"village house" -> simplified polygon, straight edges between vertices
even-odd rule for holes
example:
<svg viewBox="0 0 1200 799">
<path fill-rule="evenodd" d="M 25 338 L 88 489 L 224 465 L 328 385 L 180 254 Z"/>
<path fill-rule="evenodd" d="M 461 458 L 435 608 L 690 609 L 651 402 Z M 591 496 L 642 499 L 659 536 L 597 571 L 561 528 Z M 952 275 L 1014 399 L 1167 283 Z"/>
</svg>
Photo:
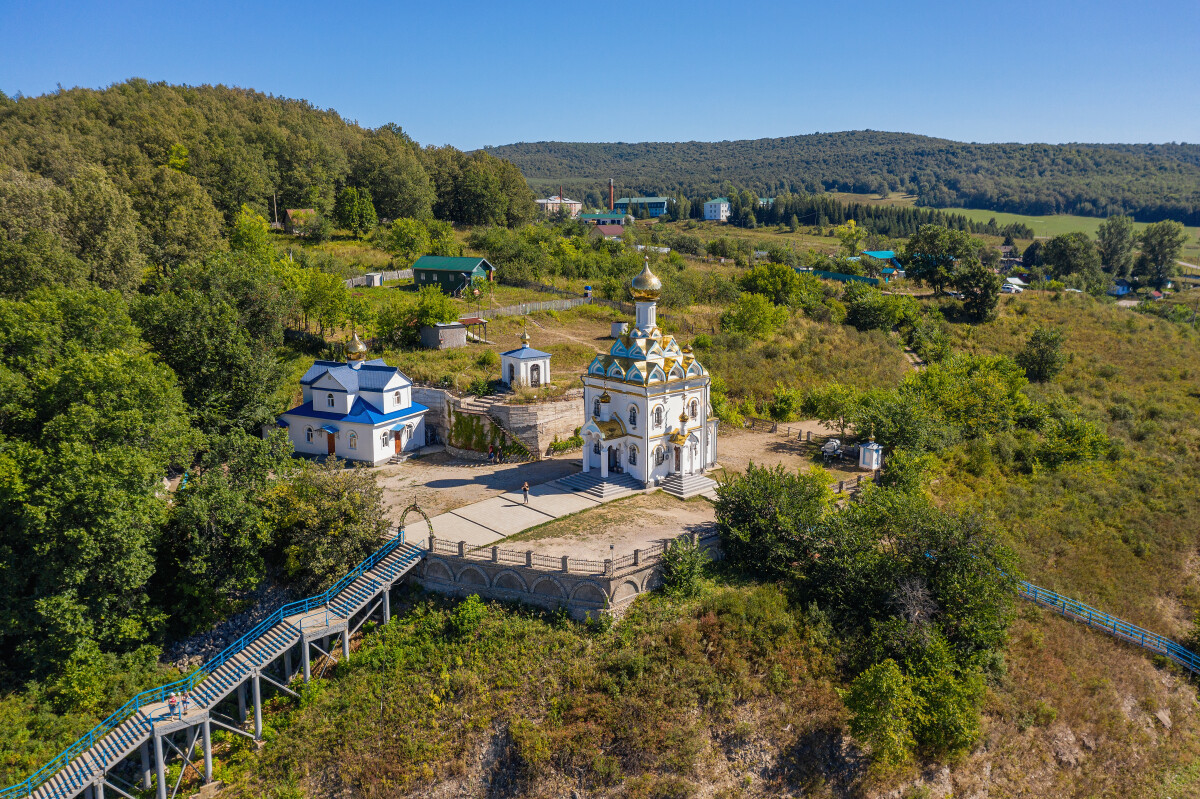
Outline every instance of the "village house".
<svg viewBox="0 0 1200 799">
<path fill-rule="evenodd" d="M 582 210 L 583 204 L 579 201 L 573 200 L 561 195 L 554 195 L 548 198 L 536 200 L 542 215 L 548 217 L 562 210 L 566 212 L 570 218 L 575 218 L 579 216 Z"/>
<path fill-rule="evenodd" d="M 665 215 L 670 197 L 650 197 L 620 198 L 613 203 L 614 210 L 626 214 L 636 215 L 638 208 L 644 208 L 648 216 L 654 218 Z"/>
<path fill-rule="evenodd" d="M 404 374 L 381 359 L 366 360 L 367 346 L 355 335 L 348 348 L 348 362 L 316 361 L 301 379 L 302 404 L 280 415 L 276 424 L 287 431 L 296 454 L 314 456 L 335 456 L 346 460 L 381 465 L 401 453 L 419 448 L 425 444 L 424 415 L 428 408 L 412 401 L 412 383 Z"/>
<path fill-rule="evenodd" d="M 438 285 L 444 293 L 456 296 L 460 295 L 476 277 L 490 282 L 494 280 L 495 267 L 485 259 L 477 257 L 457 257 L 425 255 L 417 259 L 413 265 L 413 281 L 418 288 L 428 285 Z"/>
<path fill-rule="evenodd" d="M 720 197 L 707 201 L 704 205 L 704 220 L 713 221 L 726 222 L 730 214 L 730 202 L 728 198 L 724 197 Z"/>
</svg>

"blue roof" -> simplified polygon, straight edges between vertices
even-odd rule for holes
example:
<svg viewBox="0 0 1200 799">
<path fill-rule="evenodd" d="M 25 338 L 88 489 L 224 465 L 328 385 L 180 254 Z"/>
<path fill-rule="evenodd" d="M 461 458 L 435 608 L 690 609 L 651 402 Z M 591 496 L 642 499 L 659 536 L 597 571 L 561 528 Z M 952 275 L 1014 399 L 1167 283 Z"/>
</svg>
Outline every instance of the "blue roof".
<svg viewBox="0 0 1200 799">
<path fill-rule="evenodd" d="M 426 406 L 415 402 L 405 408 L 384 414 L 369 403 L 360 398 L 353 403 L 349 414 L 331 413 L 315 410 L 310 401 L 288 411 L 284 415 L 291 415 L 324 421 L 376 425 L 406 418 L 423 413 L 429 410 Z"/>
<path fill-rule="evenodd" d="M 350 392 L 363 391 L 382 391 L 390 380 L 398 374 L 406 384 L 412 383 L 395 367 L 389 367 L 381 358 L 365 362 L 360 368 L 355 369 L 344 363 L 333 361 L 316 361 L 300 380 L 301 385 L 310 385 L 327 373 L 332 376 Z"/>
<path fill-rule="evenodd" d="M 895 254 L 894 251 L 888 250 L 880 250 L 878 251 L 864 251 L 863 254 L 877 259 L 888 260 L 895 258 Z"/>
<path fill-rule="evenodd" d="M 509 357 L 519 360 L 548 358 L 552 356 L 548 353 L 528 347 L 522 347 L 507 352 L 501 353 L 502 356 Z"/>
</svg>

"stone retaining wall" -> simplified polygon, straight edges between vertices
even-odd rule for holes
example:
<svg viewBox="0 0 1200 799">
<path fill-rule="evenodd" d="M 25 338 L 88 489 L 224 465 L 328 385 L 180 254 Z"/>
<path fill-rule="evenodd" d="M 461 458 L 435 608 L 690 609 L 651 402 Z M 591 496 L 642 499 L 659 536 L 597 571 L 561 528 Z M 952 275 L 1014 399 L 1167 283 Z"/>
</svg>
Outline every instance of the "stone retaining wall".
<svg viewBox="0 0 1200 799">
<path fill-rule="evenodd" d="M 486 599 L 522 603 L 551 610 L 564 606 L 575 620 L 620 612 L 638 596 L 661 585 L 661 544 L 652 546 L 643 557 L 640 550 L 616 560 L 594 561 L 539 555 L 531 550 L 521 552 L 493 547 L 470 549 L 466 543 L 436 540 L 415 573 L 416 581 L 428 590 L 459 597 L 475 594 Z M 695 534 L 687 534 L 714 559 L 721 558 L 717 534 L 697 539 Z"/>
<path fill-rule="evenodd" d="M 553 439 L 566 440 L 584 423 L 583 403 L 582 394 L 557 400 L 523 405 L 494 404 L 487 410 L 500 424 L 494 425 L 491 419 L 475 412 L 470 413 L 481 417 L 489 440 L 509 433 L 514 436 L 531 452 L 541 456 L 547 454 Z M 430 408 L 425 417 L 426 428 L 435 430 L 438 442 L 458 447 L 460 451 L 468 448 L 463 446 L 464 442 L 454 440 L 451 434 L 453 427 L 452 414 L 462 413 L 459 399 L 445 389 L 413 385 L 413 400 Z"/>
</svg>

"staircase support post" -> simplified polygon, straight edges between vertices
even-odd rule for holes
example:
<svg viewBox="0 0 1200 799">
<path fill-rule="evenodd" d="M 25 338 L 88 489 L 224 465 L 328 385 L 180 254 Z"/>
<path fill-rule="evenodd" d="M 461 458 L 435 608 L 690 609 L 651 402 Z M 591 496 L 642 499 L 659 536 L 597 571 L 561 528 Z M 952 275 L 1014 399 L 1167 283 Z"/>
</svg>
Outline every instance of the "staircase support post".
<svg viewBox="0 0 1200 799">
<path fill-rule="evenodd" d="M 140 753 L 142 777 L 141 782 L 142 790 L 146 791 L 150 790 L 152 784 L 151 773 L 150 750 L 150 741 L 144 741 L 139 748 Z"/>
<path fill-rule="evenodd" d="M 237 689 L 238 708 L 237 719 L 239 723 L 245 723 L 247 716 L 246 687 L 245 682 L 242 682 Z"/>
<path fill-rule="evenodd" d="M 292 664 L 292 659 L 291 646 L 284 653 L 284 683 L 290 682 L 293 673 Z"/>
<path fill-rule="evenodd" d="M 262 716 L 261 693 L 261 685 L 260 678 L 257 672 L 252 677 L 254 720 L 254 734 L 255 740 L 260 740 L 262 736 Z"/>
<path fill-rule="evenodd" d="M 383 624 L 385 625 L 389 623 L 391 614 L 390 607 L 390 587 L 385 587 L 382 593 L 382 612 Z"/>
<path fill-rule="evenodd" d="M 306 684 L 311 680 L 311 671 L 309 651 L 309 644 L 307 640 L 302 637 L 301 644 L 301 659 L 302 663 L 303 679 Z"/>
<path fill-rule="evenodd" d="M 343 659 L 347 661 L 350 657 L 350 636 L 349 619 L 347 619 L 347 626 L 342 636 L 342 641 Z"/>
<path fill-rule="evenodd" d="M 154 744 L 155 763 L 157 787 L 156 794 L 159 799 L 167 799 L 166 777 L 161 736 L 156 733 L 152 733 Z"/>
<path fill-rule="evenodd" d="M 211 740 L 211 732 L 210 721 L 206 718 L 202 724 L 202 743 L 204 759 L 204 784 L 212 783 L 213 775 L 213 770 Z"/>
</svg>

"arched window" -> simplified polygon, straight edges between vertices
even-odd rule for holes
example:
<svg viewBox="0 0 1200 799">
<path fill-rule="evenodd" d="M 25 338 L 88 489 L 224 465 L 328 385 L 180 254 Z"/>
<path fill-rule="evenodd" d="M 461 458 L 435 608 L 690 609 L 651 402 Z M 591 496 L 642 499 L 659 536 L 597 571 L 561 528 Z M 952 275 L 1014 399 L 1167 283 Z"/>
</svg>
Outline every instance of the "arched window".
<svg viewBox="0 0 1200 799">
<path fill-rule="evenodd" d="M 690 409 L 691 407 L 690 414 L 691 418 L 695 419 L 698 418 L 698 402 L 694 398 L 691 402 Z"/>
<path fill-rule="evenodd" d="M 628 414 L 628 420 L 630 429 L 635 430 L 637 426 L 637 410 L 636 406 L 630 406 Z"/>
<path fill-rule="evenodd" d="M 313 441 L 313 429 L 309 426 L 306 430 L 306 441 L 310 443 Z"/>
<path fill-rule="evenodd" d="M 631 447 L 629 450 L 628 459 L 628 463 L 631 465 L 637 465 L 637 451 L 636 447 Z"/>
<path fill-rule="evenodd" d="M 394 398 L 394 403 L 398 408 L 401 404 L 401 399 L 402 395 L 401 391 L 398 390 L 394 392 L 393 400 Z"/>
<path fill-rule="evenodd" d="M 654 414 L 653 418 L 655 428 L 662 427 L 664 416 L 664 408 L 660 405 L 654 409 Z"/>
<path fill-rule="evenodd" d="M 510 385 L 515 384 L 516 380 L 515 373 L 515 364 L 510 363 L 508 367 L 508 381 Z"/>
<path fill-rule="evenodd" d="M 656 448 L 654 458 L 656 466 L 661 465 L 665 462 L 666 458 L 666 452 L 664 448 L 660 446 L 661 447 Z"/>
<path fill-rule="evenodd" d="M 327 393 L 327 407 L 334 407 L 335 404 L 334 395 L 333 393 Z"/>
<path fill-rule="evenodd" d="M 349 434 L 349 449 L 357 449 L 357 435 L 354 431 Z"/>
<path fill-rule="evenodd" d="M 600 409 L 601 403 L 599 398 L 595 398 L 593 404 L 593 416 L 599 419 L 600 415 Z"/>
<path fill-rule="evenodd" d="M 598 439 L 594 441 L 593 448 L 593 453 L 599 455 L 601 452 L 601 447 Z"/>
</svg>

